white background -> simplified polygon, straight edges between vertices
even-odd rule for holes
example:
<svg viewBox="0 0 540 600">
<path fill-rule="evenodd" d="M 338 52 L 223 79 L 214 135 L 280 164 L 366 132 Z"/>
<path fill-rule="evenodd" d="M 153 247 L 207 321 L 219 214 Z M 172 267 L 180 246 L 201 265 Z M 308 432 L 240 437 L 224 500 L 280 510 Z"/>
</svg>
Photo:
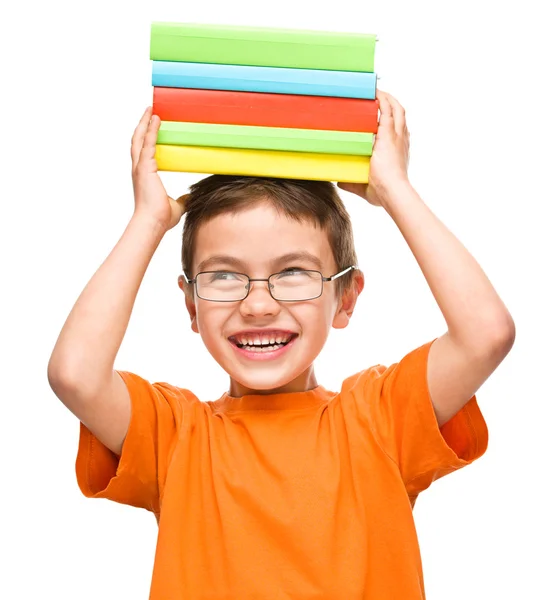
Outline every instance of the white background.
<svg viewBox="0 0 540 600">
<path fill-rule="evenodd" d="M 461 0 L 446 3 L 422 1 L 348 2 L 204 0 L 197 2 L 80 2 L 52 0 L 3 4 L 0 24 L 2 127 L 0 194 L 2 395 L 0 404 L 2 512 L 0 597 L 8 599 L 147 599 L 158 529 L 152 513 L 104 500 L 86 500 L 77 487 L 74 469 L 80 422 L 57 399 L 47 384 L 47 363 L 58 334 L 78 295 L 120 237 L 133 211 L 129 149 L 132 132 L 151 97 L 149 42 L 151 20 L 214 23 L 377 33 L 380 39 L 376 60 L 380 88 L 392 93 L 405 106 L 411 135 L 410 179 L 425 201 L 479 261 L 515 319 L 518 334 L 512 352 L 476 395 L 491 432 L 488 452 L 478 462 L 433 484 L 418 500 L 414 512 L 423 560 L 427 597 L 436 600 L 492 598 L 540 598 L 538 539 L 540 535 L 537 494 L 539 394 L 538 390 L 539 152 L 537 33 L 531 0 L 509 2 Z M 329 389 L 338 389 L 344 377 L 376 363 L 391 364 L 416 347 L 446 332 L 445 322 L 409 248 L 388 213 L 342 191 L 353 221 L 360 264 L 367 281 L 350 328 L 333 333 L 318 363 L 318 380 Z M 203 399 L 215 399 L 226 389 L 227 379 L 192 332 L 176 280 L 180 270 L 181 225 L 166 234 L 143 281 L 115 368 L 133 371 L 152 381 L 166 381 L 192 389 Z M 162 177 L 170 194 L 179 195 L 203 175 L 167 173 Z"/>
</svg>

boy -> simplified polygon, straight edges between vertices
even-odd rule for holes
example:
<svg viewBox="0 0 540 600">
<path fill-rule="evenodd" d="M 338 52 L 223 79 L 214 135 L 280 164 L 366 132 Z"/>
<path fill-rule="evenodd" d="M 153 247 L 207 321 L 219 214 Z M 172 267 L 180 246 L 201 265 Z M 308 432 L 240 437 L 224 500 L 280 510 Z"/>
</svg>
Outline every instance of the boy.
<svg viewBox="0 0 540 600">
<path fill-rule="evenodd" d="M 379 91 L 380 125 L 372 159 L 369 185 L 337 184 L 387 211 L 402 232 L 422 270 L 447 323 L 448 331 L 387 368 L 379 364 L 347 378 L 338 394 L 318 385 L 312 365 L 332 327 L 346 327 L 365 281 L 356 263 L 350 220 L 331 183 L 211 176 L 191 187 L 191 193 L 175 201 L 167 195 L 158 176 L 154 156 L 159 120 L 147 109 L 132 138 L 135 211 L 124 235 L 84 290 L 65 323 L 49 362 L 49 381 L 56 394 L 81 421 L 76 479 L 84 496 L 110 499 L 152 511 L 160 524 L 150 600 L 197 599 L 314 599 L 417 600 L 425 597 L 419 548 L 411 512 L 417 496 L 434 480 L 473 462 L 486 451 L 488 432 L 474 394 L 508 353 L 515 337 L 513 320 L 479 265 L 420 199 L 407 178 L 409 138 L 403 107 L 390 95 Z M 178 223 L 186 207 L 182 257 L 184 274 L 179 280 L 194 331 L 200 334 L 208 350 L 230 376 L 230 390 L 214 402 L 202 402 L 190 391 L 165 383 L 152 383 L 132 373 L 113 369 L 142 277 L 164 233 Z"/>
</svg>

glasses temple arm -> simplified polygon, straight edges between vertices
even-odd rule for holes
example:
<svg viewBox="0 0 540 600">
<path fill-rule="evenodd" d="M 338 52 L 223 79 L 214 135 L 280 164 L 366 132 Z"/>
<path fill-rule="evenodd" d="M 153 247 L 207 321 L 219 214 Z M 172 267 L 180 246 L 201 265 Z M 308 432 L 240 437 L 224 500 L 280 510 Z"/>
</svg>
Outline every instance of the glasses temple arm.
<svg viewBox="0 0 540 600">
<path fill-rule="evenodd" d="M 326 278 L 323 278 L 327 281 L 332 281 L 340 277 L 348 272 L 353 269 L 358 269 L 358 267 L 356 266 L 349 266 L 349 267 L 334 275 L 330 277 Z"/>
</svg>

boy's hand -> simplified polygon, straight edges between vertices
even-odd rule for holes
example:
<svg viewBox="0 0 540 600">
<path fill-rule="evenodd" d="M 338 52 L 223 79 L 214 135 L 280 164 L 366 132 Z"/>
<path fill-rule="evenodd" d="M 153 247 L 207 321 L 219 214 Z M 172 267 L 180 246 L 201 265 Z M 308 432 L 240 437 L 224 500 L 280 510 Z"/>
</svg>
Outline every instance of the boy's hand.
<svg viewBox="0 0 540 600">
<path fill-rule="evenodd" d="M 338 187 L 361 196 L 374 206 L 383 206 L 392 189 L 409 182 L 407 172 L 409 157 L 409 133 L 405 118 L 405 110 L 394 97 L 378 89 L 377 96 L 380 106 L 380 116 L 378 130 L 370 163 L 369 179 L 367 184 L 355 183 L 337 183 Z"/>
<path fill-rule="evenodd" d="M 132 173 L 135 201 L 135 214 L 142 214 L 155 221 L 158 225 L 163 227 L 165 232 L 177 225 L 184 211 L 184 204 L 187 194 L 175 200 L 168 195 L 158 174 L 157 163 L 155 159 L 156 142 L 160 123 L 159 117 L 152 114 L 152 107 L 147 107 L 139 123 L 134 132 L 131 143 Z"/>
</svg>

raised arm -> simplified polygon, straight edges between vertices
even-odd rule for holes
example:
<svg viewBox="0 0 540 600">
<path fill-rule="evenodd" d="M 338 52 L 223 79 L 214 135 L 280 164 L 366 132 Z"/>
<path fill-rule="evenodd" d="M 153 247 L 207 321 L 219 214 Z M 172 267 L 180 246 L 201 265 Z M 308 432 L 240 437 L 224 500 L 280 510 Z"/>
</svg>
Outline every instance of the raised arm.
<svg viewBox="0 0 540 600">
<path fill-rule="evenodd" d="M 109 255 L 87 284 L 72 309 L 59 335 L 48 364 L 48 380 L 55 394 L 106 446 L 119 455 L 129 424 L 131 413 L 130 399 L 124 382 L 114 370 L 115 359 L 125 334 L 141 282 L 153 255 L 166 232 L 178 223 L 183 211 L 183 197 L 175 201 L 168 196 L 157 173 L 157 165 L 154 158 L 159 118 L 151 116 L 151 109 L 147 109 L 133 135 L 131 151 L 133 166 L 132 171 L 135 199 L 134 213 L 125 231 Z"/>
<path fill-rule="evenodd" d="M 479 264 L 461 243 L 431 211 L 410 184 L 407 173 L 409 154 L 409 133 L 406 123 L 404 109 L 394 97 L 379 90 L 378 95 L 381 113 L 378 133 L 371 164 L 368 184 L 340 183 L 338 187 L 363 197 L 372 205 L 384 207 L 403 235 L 422 271 L 447 324 L 448 330 L 436 339 L 430 348 L 427 372 L 428 387 L 438 424 L 442 426 L 461 410 L 502 361 L 513 346 L 515 335 L 515 324 L 508 310 Z"/>
</svg>

